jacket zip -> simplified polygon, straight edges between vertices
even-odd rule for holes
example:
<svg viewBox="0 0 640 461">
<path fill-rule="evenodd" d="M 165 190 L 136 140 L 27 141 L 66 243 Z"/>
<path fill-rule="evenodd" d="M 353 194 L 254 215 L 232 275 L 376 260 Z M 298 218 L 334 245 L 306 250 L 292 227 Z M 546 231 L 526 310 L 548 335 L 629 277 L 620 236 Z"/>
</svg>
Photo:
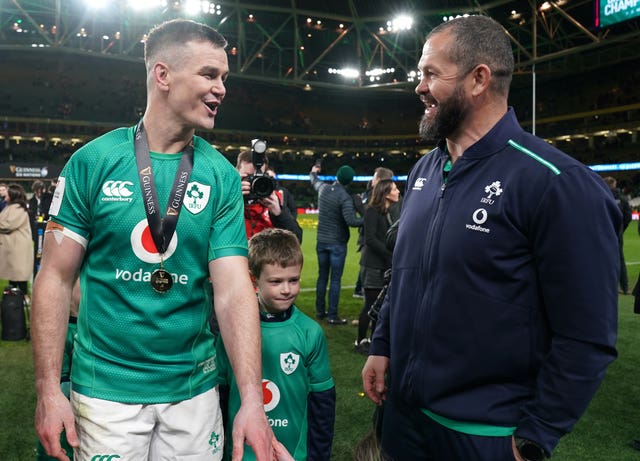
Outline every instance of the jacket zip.
<svg viewBox="0 0 640 461">
<path fill-rule="evenodd" d="M 430 276 L 432 272 L 431 267 L 436 258 L 434 248 L 436 248 L 441 236 L 441 228 L 440 224 L 442 217 L 442 209 L 443 199 L 447 183 L 443 181 L 438 198 L 436 213 L 427 234 L 427 242 L 425 246 L 426 251 L 423 255 L 422 259 L 423 263 L 420 272 L 420 279 L 425 281 L 426 286 L 419 302 L 421 307 L 423 305 L 422 300 L 424 300 L 430 292 L 432 283 Z M 407 362 L 407 370 L 409 378 L 407 385 L 408 389 L 412 390 L 414 373 L 410 371 L 413 367 L 417 351 L 421 350 L 420 343 L 426 341 L 430 341 L 429 327 L 430 329 L 430 302 L 422 309 L 416 309 L 413 320 L 413 324 L 417 324 L 419 315 L 421 320 L 426 320 L 424 323 L 426 331 L 424 335 L 414 335 L 411 339 L 411 352 Z M 426 373 L 426 370 L 422 370 L 421 374 Z M 451 177 L 451 172 L 449 172 L 449 180 Z"/>
</svg>

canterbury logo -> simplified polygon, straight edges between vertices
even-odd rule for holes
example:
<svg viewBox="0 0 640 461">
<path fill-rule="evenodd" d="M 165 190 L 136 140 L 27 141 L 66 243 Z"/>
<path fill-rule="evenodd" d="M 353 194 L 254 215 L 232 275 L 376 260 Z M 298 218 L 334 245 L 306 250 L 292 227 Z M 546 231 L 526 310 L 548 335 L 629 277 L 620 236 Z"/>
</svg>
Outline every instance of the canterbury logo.
<svg viewBox="0 0 640 461">
<path fill-rule="evenodd" d="M 130 197 L 134 193 L 127 187 L 133 186 L 133 183 L 130 181 L 117 181 L 109 180 L 104 183 L 102 187 L 102 192 L 108 197 L 124 197 L 122 198 Z"/>
<path fill-rule="evenodd" d="M 115 454 L 111 455 L 101 455 L 100 454 L 93 456 L 90 461 L 111 461 L 122 458 L 120 456 L 120 455 Z"/>
</svg>

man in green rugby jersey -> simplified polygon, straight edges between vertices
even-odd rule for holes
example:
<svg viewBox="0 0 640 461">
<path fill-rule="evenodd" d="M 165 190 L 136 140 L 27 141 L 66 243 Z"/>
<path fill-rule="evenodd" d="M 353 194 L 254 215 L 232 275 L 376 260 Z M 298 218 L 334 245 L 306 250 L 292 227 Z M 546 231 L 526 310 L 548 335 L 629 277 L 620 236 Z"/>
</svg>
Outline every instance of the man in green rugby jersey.
<svg viewBox="0 0 640 461">
<path fill-rule="evenodd" d="M 234 459 L 240 459 L 246 443 L 261 461 L 270 459 L 272 434 L 262 406 L 259 320 L 255 314 L 257 306 L 248 270 L 240 178 L 231 164 L 205 140 L 195 135 L 195 129 L 211 129 L 226 91 L 224 83 L 229 72 L 224 38 L 214 29 L 192 21 L 172 20 L 153 28 L 146 39 L 147 107 L 138 125 L 114 130 L 80 148 L 69 160 L 60 176 L 50 211 L 41 269 L 33 287 L 32 327 L 37 395 L 35 426 L 46 453 L 60 460 L 68 460 L 58 441 L 64 428 L 76 461 L 105 460 L 220 460 L 224 441 L 217 386 L 212 334 L 207 323 L 212 306 L 210 278 L 213 282 L 216 314 L 239 386 L 242 404 L 233 427 Z M 71 377 L 71 404 L 60 391 L 60 373 L 72 286 L 78 273 L 82 289 Z"/>
</svg>

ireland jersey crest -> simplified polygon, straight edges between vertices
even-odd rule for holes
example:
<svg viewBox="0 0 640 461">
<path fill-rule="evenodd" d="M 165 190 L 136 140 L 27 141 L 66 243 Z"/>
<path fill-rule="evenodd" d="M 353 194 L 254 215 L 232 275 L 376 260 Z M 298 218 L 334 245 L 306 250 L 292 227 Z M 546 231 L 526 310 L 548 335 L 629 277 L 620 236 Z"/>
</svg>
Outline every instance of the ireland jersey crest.
<svg viewBox="0 0 640 461">
<path fill-rule="evenodd" d="M 211 186 L 202 184 L 198 182 L 194 181 L 189 183 L 188 182 L 183 204 L 186 209 L 193 214 L 197 214 L 204 210 L 209 201 Z"/>
<path fill-rule="evenodd" d="M 297 368 L 299 363 L 300 356 L 291 352 L 280 353 L 280 365 L 282 370 L 285 374 L 289 375 L 294 372 Z"/>
</svg>

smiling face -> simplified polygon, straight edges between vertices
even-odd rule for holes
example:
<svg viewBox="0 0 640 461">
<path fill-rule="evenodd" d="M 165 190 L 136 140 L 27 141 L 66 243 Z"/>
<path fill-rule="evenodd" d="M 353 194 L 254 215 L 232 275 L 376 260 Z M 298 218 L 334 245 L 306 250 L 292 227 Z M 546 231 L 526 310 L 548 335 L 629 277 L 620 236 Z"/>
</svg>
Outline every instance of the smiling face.
<svg viewBox="0 0 640 461">
<path fill-rule="evenodd" d="M 261 309 L 272 314 L 276 314 L 285 311 L 292 306 L 300 290 L 300 283 L 301 265 L 294 265 L 283 267 L 278 264 L 264 264 L 259 277 L 255 281 L 258 291 L 258 298 Z"/>
<path fill-rule="evenodd" d="M 191 41 L 180 49 L 181 57 L 166 65 L 167 79 L 167 102 L 177 121 L 185 128 L 204 129 L 213 129 L 218 109 L 226 94 L 226 89 L 224 83 L 229 73 L 227 54 L 224 49 L 206 41 Z"/>
<path fill-rule="evenodd" d="M 469 104 L 465 96 L 464 80 L 467 74 L 461 74 L 460 70 L 456 64 L 448 60 L 447 46 L 452 37 L 447 31 L 431 36 L 423 48 L 423 52 L 418 66 L 423 75 L 416 91 L 426 108 L 420 123 L 420 134 L 423 139 L 437 139 L 450 136 L 459 130 L 469 111 Z"/>
</svg>

